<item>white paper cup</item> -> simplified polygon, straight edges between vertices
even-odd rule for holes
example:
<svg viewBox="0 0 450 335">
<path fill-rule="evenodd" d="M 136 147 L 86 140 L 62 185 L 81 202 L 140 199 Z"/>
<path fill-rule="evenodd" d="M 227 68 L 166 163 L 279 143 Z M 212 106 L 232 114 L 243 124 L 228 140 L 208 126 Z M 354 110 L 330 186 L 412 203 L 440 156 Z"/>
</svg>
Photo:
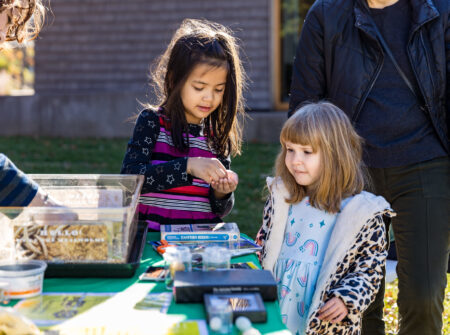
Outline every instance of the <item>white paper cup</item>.
<svg viewBox="0 0 450 335">
<path fill-rule="evenodd" d="M 41 294 L 42 290 L 44 274 L 47 265 L 44 261 L 36 260 L 30 260 L 26 261 L 22 261 L 0 262 L 0 282 L 4 282 L 8 283 L 8 287 L 5 294 L 11 299 L 21 299 L 36 296 Z"/>
</svg>

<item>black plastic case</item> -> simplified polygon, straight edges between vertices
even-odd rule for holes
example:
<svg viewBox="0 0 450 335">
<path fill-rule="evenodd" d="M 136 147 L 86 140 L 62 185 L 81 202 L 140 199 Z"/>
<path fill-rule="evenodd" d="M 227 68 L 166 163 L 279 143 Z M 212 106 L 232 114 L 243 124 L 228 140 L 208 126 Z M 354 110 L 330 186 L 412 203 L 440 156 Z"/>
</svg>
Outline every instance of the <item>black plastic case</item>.
<svg viewBox="0 0 450 335">
<path fill-rule="evenodd" d="M 202 302 L 204 293 L 242 293 L 259 292 L 263 300 L 268 301 L 273 301 L 277 299 L 277 288 L 276 283 L 271 273 L 266 270 L 240 269 L 231 269 L 233 270 L 199 271 L 188 272 L 180 271 L 176 271 L 174 278 L 174 295 L 176 303 L 185 303 Z"/>
</svg>

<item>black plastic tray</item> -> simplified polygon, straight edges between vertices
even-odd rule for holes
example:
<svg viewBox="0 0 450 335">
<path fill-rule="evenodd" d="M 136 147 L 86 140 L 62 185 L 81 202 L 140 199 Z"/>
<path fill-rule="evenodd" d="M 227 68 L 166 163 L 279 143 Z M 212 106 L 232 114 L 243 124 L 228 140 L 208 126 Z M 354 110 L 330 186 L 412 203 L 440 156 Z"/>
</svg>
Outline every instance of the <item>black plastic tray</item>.
<svg viewBox="0 0 450 335">
<path fill-rule="evenodd" d="M 133 276 L 137 268 L 139 267 L 145 244 L 148 226 L 147 222 L 139 222 L 135 238 L 133 243 L 128 262 L 126 263 L 48 263 L 48 266 L 45 272 L 45 278 L 68 277 L 86 278 L 91 277 L 128 278 Z"/>
</svg>

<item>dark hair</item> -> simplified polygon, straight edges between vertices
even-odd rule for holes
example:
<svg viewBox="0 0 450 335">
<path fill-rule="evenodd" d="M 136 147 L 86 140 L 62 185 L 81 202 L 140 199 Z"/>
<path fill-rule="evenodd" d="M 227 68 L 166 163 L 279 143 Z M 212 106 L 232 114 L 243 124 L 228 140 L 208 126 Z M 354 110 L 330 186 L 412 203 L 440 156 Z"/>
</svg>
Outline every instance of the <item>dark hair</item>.
<svg viewBox="0 0 450 335">
<path fill-rule="evenodd" d="M 175 147 L 181 151 L 187 151 L 189 144 L 187 134 L 189 130 L 181 97 L 181 91 L 187 79 L 195 67 L 200 64 L 206 64 L 215 67 L 225 67 L 227 71 L 226 83 L 222 103 L 205 120 L 205 134 L 209 143 L 216 153 L 223 156 L 230 154 L 239 154 L 242 140 L 242 133 L 237 115 L 244 113 L 243 90 L 245 74 L 238 53 L 238 47 L 235 39 L 227 28 L 222 25 L 204 20 L 185 19 L 176 31 L 167 49 L 160 58 L 152 74 L 152 78 L 157 96 L 157 107 L 162 107 L 163 113 L 170 120 L 171 134 Z"/>
</svg>

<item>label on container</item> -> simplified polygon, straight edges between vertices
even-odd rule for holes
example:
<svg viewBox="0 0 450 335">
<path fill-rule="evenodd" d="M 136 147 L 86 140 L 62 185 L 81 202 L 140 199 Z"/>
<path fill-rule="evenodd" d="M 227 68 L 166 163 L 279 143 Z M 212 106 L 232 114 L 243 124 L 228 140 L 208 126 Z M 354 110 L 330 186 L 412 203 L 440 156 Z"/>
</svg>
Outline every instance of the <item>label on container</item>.
<svg viewBox="0 0 450 335">
<path fill-rule="evenodd" d="M 17 255 L 22 258 L 55 261 L 107 260 L 108 256 L 108 245 L 107 226 L 100 224 L 94 225 L 41 225 L 15 226 L 14 231 L 16 250 Z"/>
<path fill-rule="evenodd" d="M 43 275 L 41 274 L 36 275 L 20 277 L 20 274 L 16 277 L 3 277 L 1 281 L 6 281 L 9 285 L 6 291 L 6 295 L 11 299 L 19 299 L 31 297 L 41 294 L 42 290 L 43 280 Z"/>
</svg>

